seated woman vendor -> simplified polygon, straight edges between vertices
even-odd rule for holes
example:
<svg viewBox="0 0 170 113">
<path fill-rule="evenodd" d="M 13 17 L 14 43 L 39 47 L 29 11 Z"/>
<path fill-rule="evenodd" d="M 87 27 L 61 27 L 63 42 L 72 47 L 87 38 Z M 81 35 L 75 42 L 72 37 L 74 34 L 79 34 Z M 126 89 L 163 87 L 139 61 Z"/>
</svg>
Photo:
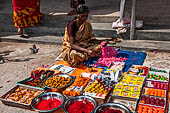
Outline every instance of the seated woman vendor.
<svg viewBox="0 0 170 113">
<path fill-rule="evenodd" d="M 77 8 L 77 15 L 73 20 L 69 21 L 65 29 L 65 34 L 62 40 L 63 42 L 62 50 L 62 54 L 63 60 L 67 61 L 70 65 L 75 66 L 78 64 L 79 64 L 90 57 L 94 57 L 100 55 L 101 51 L 101 47 L 100 45 L 101 39 L 100 41 L 95 39 L 92 31 L 92 27 L 90 23 L 87 20 L 89 11 L 87 6 L 85 5 L 79 5 Z M 112 40 L 111 44 L 113 42 Z M 115 41 L 114 42 L 115 44 Z"/>
<path fill-rule="evenodd" d="M 62 40 L 63 41 L 62 52 L 63 60 L 67 61 L 70 65 L 75 66 L 78 64 L 79 64 L 85 60 L 86 60 L 90 57 L 93 57 L 97 55 L 101 52 L 101 49 L 100 44 L 96 44 L 92 42 L 91 41 L 93 36 L 92 28 L 91 24 L 87 21 L 89 11 L 87 6 L 83 5 L 79 5 L 77 9 L 77 15 L 72 21 L 68 22 L 68 23 L 65 29 L 65 34 Z"/>
</svg>

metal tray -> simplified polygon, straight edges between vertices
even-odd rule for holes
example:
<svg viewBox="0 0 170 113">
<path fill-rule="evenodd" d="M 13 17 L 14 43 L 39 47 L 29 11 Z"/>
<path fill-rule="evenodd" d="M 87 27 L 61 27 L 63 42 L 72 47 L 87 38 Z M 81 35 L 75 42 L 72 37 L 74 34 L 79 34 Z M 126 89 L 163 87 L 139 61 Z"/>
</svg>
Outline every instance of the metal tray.
<svg viewBox="0 0 170 113">
<path fill-rule="evenodd" d="M 30 78 L 32 77 L 29 77 L 21 81 L 16 82 L 17 85 L 28 87 L 42 90 L 45 90 L 45 87 L 42 88 L 34 86 L 23 84 L 26 82 L 32 79 Z"/>
<path fill-rule="evenodd" d="M 62 87 L 59 87 L 55 88 L 49 87 L 45 85 L 45 81 L 52 77 L 55 77 L 53 76 L 49 77 L 44 80 L 43 84 L 46 88 L 51 89 L 64 89 L 68 87 L 69 86 L 74 82 L 75 78 L 74 76 L 70 76 L 66 74 L 59 74 L 54 76 L 61 76 L 67 78 L 71 78 L 70 84 L 69 82 L 66 86 Z"/>
<path fill-rule="evenodd" d="M 26 82 L 31 80 L 31 77 L 29 77 L 21 81 L 16 82 L 16 84 L 23 86 L 30 87 L 30 88 L 34 88 L 42 90 L 45 90 L 47 88 L 43 85 L 43 81 L 42 84 L 43 87 L 42 88 L 37 86 L 33 86 L 24 84 L 25 82 L 26 84 Z M 45 71 L 46 74 L 50 71 L 54 71 L 54 73 L 49 75 L 50 78 L 52 76 L 60 73 L 60 71 L 50 69 L 44 68 L 37 68 L 34 70 L 45 70 L 46 72 Z M 46 75 L 44 74 L 45 76 L 42 77 L 42 81 L 46 80 L 44 79 Z"/>
<path fill-rule="evenodd" d="M 135 111 L 137 107 L 138 99 L 133 98 L 129 98 L 123 97 L 112 96 L 111 100 L 109 101 L 111 102 L 118 103 L 122 104 L 126 106 L 133 112 Z M 132 109 L 132 107 L 133 107 L 133 108 Z"/>
<path fill-rule="evenodd" d="M 115 108 L 113 107 L 118 108 L 122 110 L 126 113 L 132 113 L 127 106 L 124 105 L 119 103 L 104 103 L 106 104 L 102 104 L 98 106 L 95 108 L 94 113 L 97 113 L 102 111 L 106 108 Z"/>
<path fill-rule="evenodd" d="M 44 90 L 40 89 L 37 89 L 24 86 L 17 85 L 11 89 L 6 93 L 0 97 L 0 101 L 1 100 L 3 104 L 10 106 L 15 107 L 26 109 L 31 109 L 31 105 L 30 107 L 31 104 L 26 104 L 13 101 L 5 99 L 6 96 L 12 93 L 19 87 L 27 88 L 35 91 L 42 91 L 43 94 Z"/>
</svg>

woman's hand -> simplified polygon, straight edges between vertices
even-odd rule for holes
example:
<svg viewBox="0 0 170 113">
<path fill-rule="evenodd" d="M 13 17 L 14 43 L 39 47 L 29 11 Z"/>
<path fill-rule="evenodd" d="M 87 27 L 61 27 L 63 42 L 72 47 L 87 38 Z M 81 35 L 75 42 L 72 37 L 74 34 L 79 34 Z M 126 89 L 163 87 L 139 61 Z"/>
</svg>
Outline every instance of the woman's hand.
<svg viewBox="0 0 170 113">
<path fill-rule="evenodd" d="M 93 50 L 88 50 L 87 53 L 89 56 L 94 57 L 96 56 L 95 52 L 91 51 Z"/>
</svg>

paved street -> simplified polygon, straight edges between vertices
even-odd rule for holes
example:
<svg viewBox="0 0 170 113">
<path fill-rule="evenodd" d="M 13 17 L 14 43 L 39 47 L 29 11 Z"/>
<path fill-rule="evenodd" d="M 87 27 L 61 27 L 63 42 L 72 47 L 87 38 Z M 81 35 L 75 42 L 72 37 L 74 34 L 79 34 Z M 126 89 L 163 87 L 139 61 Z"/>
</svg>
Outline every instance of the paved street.
<svg viewBox="0 0 170 113">
<path fill-rule="evenodd" d="M 16 85 L 16 82 L 24 79 L 30 76 L 31 71 L 35 68 L 41 66 L 42 64 L 46 65 L 50 65 L 50 66 L 54 64 L 56 56 L 58 56 L 61 51 L 61 46 L 53 45 L 48 45 L 36 44 L 37 48 L 39 48 L 39 52 L 36 54 L 30 54 L 30 49 L 28 48 L 32 47 L 33 44 L 23 43 L 0 43 L 0 55 L 4 55 L 3 56 L 5 60 L 5 63 L 0 62 L 0 72 L 1 70 L 0 77 L 0 95 L 4 94 L 7 91 Z M 0 102 L 0 113 L 30 113 L 30 111 L 21 109 L 14 108 L 12 107 L 8 107 L 4 105 Z"/>
<path fill-rule="evenodd" d="M 55 63 L 55 59 L 59 54 L 61 51 L 61 45 L 50 45 L 36 44 L 37 48 L 39 48 L 40 49 L 38 53 L 36 54 L 30 54 L 30 49 L 28 48 L 32 47 L 33 44 L 29 43 L 10 43 L 0 42 L 0 55 L 2 55 L 4 57 L 5 61 L 5 63 L 0 62 L 0 72 L 1 70 L 0 77 L 0 95 L 4 94 L 7 91 L 16 85 L 16 82 L 24 79 L 30 76 L 30 72 L 35 68 L 42 65 L 42 64 L 51 66 L 52 65 Z M 158 52 L 154 51 L 156 52 L 147 52 L 147 57 L 146 57 L 144 65 L 150 66 L 165 67 L 169 67 L 170 65 L 170 53 Z M 31 111 L 27 110 L 20 109 L 18 108 L 10 107 L 3 105 L 0 101 L 0 113 L 31 113 Z"/>
</svg>

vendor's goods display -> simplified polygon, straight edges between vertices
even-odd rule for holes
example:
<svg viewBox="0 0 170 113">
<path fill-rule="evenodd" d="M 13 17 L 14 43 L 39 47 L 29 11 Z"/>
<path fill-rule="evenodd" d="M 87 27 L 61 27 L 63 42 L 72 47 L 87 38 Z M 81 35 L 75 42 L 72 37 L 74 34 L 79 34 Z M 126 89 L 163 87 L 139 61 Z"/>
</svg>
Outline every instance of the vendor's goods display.
<svg viewBox="0 0 170 113">
<path fill-rule="evenodd" d="M 124 113 L 120 110 L 118 109 L 114 109 L 108 108 L 106 109 L 102 112 L 100 113 Z"/>
<path fill-rule="evenodd" d="M 109 86 L 105 85 L 104 81 L 100 80 L 102 79 L 98 79 L 96 80 L 95 80 L 89 84 L 85 90 L 83 91 L 85 91 L 85 95 L 87 95 L 98 98 L 103 98 L 103 100 L 111 89 L 111 86 Z"/>
<path fill-rule="evenodd" d="M 59 75 L 48 78 L 45 82 L 45 85 L 48 87 L 57 88 L 64 87 L 70 83 L 71 81 L 71 77 L 57 76 Z"/>
<path fill-rule="evenodd" d="M 44 91 L 41 89 L 36 89 L 24 86 L 17 85 L 2 96 L 0 98 L 2 102 L 6 105 L 17 107 L 23 108 L 26 109 L 30 109 L 31 101 L 37 96 L 43 93 Z"/>
<path fill-rule="evenodd" d="M 165 98 L 153 97 L 155 96 L 151 97 L 153 96 L 142 95 L 141 98 L 140 103 L 153 105 L 157 106 L 161 106 L 164 107 L 165 105 Z"/>
<path fill-rule="evenodd" d="M 138 99 L 140 94 L 143 83 L 145 79 L 145 77 L 143 76 L 131 75 L 127 75 L 125 73 L 119 83 L 116 84 L 114 89 L 113 91 L 113 95 L 115 96 L 119 96 L 132 98 L 136 98 Z"/>
<path fill-rule="evenodd" d="M 60 100 L 54 98 L 53 100 L 52 98 L 50 99 L 44 100 L 40 102 L 37 106 L 38 109 L 41 110 L 50 110 L 56 108 L 60 105 L 61 105 L 61 104 Z"/>
<path fill-rule="evenodd" d="M 139 65 L 132 65 L 128 70 L 127 74 L 131 74 L 143 76 L 147 76 L 149 69 L 148 67 Z"/>
<path fill-rule="evenodd" d="M 139 61 L 142 60 L 136 60 L 138 56 L 143 59 L 143 62 L 145 57 L 140 55 L 140 53 L 129 51 L 123 51 L 116 49 L 112 47 L 106 47 L 106 43 L 104 41 L 101 45 L 102 49 L 102 53 L 100 57 L 95 57 L 93 62 L 93 58 L 89 58 L 85 63 L 80 65 L 80 67 L 72 67 L 63 62 L 59 62 L 57 63 L 49 69 L 47 68 L 37 68 L 32 71 L 30 77 L 24 80 L 17 82 L 18 85 L 11 89 L 7 93 L 0 97 L 1 101 L 5 104 L 11 106 L 18 107 L 26 109 L 33 110 L 40 112 L 60 112 L 59 108 L 62 106 L 63 111 L 67 113 L 131 113 L 137 112 L 138 113 L 165 113 L 167 109 L 167 102 L 168 104 L 167 96 L 169 88 L 169 70 L 160 68 L 143 66 Z M 95 99 L 100 102 L 99 106 Z M 139 65 L 135 65 L 139 63 Z"/>
<path fill-rule="evenodd" d="M 102 104 L 95 108 L 94 113 L 131 113 L 131 111 L 125 106 L 121 104 L 117 103 L 104 103 L 106 104 Z"/>
<path fill-rule="evenodd" d="M 116 69 L 108 69 L 105 71 L 103 71 L 104 75 L 102 75 L 101 79 L 102 77 L 102 81 L 103 79 L 106 83 L 106 81 L 109 82 L 105 84 L 110 84 L 112 82 L 116 82 L 120 81 L 120 80 L 122 76 L 120 73 L 122 72 L 122 70 Z"/>
<path fill-rule="evenodd" d="M 132 75 L 124 74 L 121 80 L 120 79 L 120 83 L 129 85 L 142 86 L 144 82 L 145 78 L 144 76 Z"/>
<path fill-rule="evenodd" d="M 154 106 L 150 105 L 146 105 L 140 104 L 139 103 L 137 113 L 164 113 L 164 108 Z"/>
<path fill-rule="evenodd" d="M 146 81 L 145 86 L 146 87 L 155 88 L 156 89 L 160 89 L 167 90 L 168 88 L 168 83 L 166 82 L 152 81 Z"/>
<path fill-rule="evenodd" d="M 94 108 L 96 108 L 98 104 L 97 104 L 96 100 L 91 97 L 87 96 L 79 96 L 71 98 L 70 98 L 66 100 L 63 104 L 63 110 L 67 113 L 93 113 Z"/>
<path fill-rule="evenodd" d="M 94 108 L 93 104 L 90 102 L 86 100 L 82 100 L 80 101 L 76 101 L 68 107 L 68 112 L 71 113 L 78 113 L 76 112 L 85 113 L 90 113 Z"/>
<path fill-rule="evenodd" d="M 123 62 L 127 60 L 127 58 L 123 57 L 125 58 L 121 57 L 117 58 L 118 57 L 113 57 L 109 58 L 99 58 L 97 62 L 92 66 L 97 67 L 97 66 L 104 67 L 110 67 L 112 64 L 112 62 Z"/>
<path fill-rule="evenodd" d="M 49 113 L 49 112 L 53 112 L 55 111 L 61 107 L 64 101 L 64 96 L 62 94 L 55 92 L 46 92 L 48 93 L 44 93 L 34 98 L 31 103 L 31 106 L 35 111 Z"/>
<path fill-rule="evenodd" d="M 137 99 L 124 98 L 120 97 L 114 96 L 111 101 L 111 102 L 115 103 L 119 103 L 126 106 L 133 112 L 136 110 L 137 104 L 138 103 Z"/>
<path fill-rule="evenodd" d="M 149 72 L 148 76 L 148 80 L 152 80 L 165 81 L 167 82 L 168 80 L 168 76 L 164 75 L 165 74 L 161 75 L 156 73 L 153 73 Z"/>
<path fill-rule="evenodd" d="M 17 82 L 17 84 L 24 86 L 29 86 L 27 87 L 31 86 L 29 87 L 42 88 L 43 90 L 44 86 L 43 83 L 46 79 L 47 78 L 51 76 L 56 75 L 60 73 L 60 71 L 50 69 L 44 68 L 37 68 L 31 72 L 31 77 L 28 78 L 24 80 Z"/>
<path fill-rule="evenodd" d="M 145 85 L 142 92 L 141 99 L 140 99 L 137 111 L 139 113 L 147 112 L 150 113 L 163 113 L 165 112 L 166 104 L 167 91 L 168 87 L 169 77 L 169 72 L 168 72 L 165 70 L 160 69 L 151 67 L 147 77 Z"/>
<path fill-rule="evenodd" d="M 116 84 L 116 85 L 113 91 L 113 95 L 116 96 L 128 97 L 133 98 L 139 98 L 141 87 L 135 86 L 131 86 L 120 84 Z"/>
<path fill-rule="evenodd" d="M 164 69 L 155 67 L 150 67 L 149 70 L 151 72 L 159 72 L 169 74 L 169 70 L 168 69 Z"/>
<path fill-rule="evenodd" d="M 43 92 L 39 91 L 36 91 L 21 87 L 18 87 L 13 93 L 9 94 L 4 98 L 11 101 L 19 102 L 17 103 L 31 104 L 32 99 L 41 94 Z"/>
<path fill-rule="evenodd" d="M 68 95 L 73 97 L 82 95 L 84 89 L 89 82 L 90 79 L 89 78 L 81 77 L 77 77 L 74 82 L 70 87 L 66 88 L 67 89 L 63 91 L 64 96 L 65 95 Z"/>
<path fill-rule="evenodd" d="M 117 70 L 122 71 L 124 67 L 125 63 L 123 62 L 112 62 L 112 64 L 110 68 L 112 70 Z"/>
</svg>

